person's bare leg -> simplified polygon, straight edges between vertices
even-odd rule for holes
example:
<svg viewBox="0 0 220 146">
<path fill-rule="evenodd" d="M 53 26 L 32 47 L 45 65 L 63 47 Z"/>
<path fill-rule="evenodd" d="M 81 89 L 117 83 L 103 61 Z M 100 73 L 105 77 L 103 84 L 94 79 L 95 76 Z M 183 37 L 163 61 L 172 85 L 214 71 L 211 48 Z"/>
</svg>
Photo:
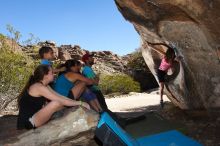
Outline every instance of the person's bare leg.
<svg viewBox="0 0 220 146">
<path fill-rule="evenodd" d="M 103 110 L 100 105 L 98 99 L 97 98 L 93 100 L 95 101 L 97 108 L 98 106 L 99 112 L 103 111 Z"/>
<path fill-rule="evenodd" d="M 38 112 L 34 114 L 33 118 L 35 126 L 36 127 L 38 127 L 44 124 L 45 123 L 51 118 L 52 114 L 56 112 L 57 111 L 61 110 L 63 107 L 63 106 L 60 102 L 56 101 L 52 101 L 50 102 L 44 107 L 39 111 Z"/>
<path fill-rule="evenodd" d="M 160 82 L 160 104 L 162 109 L 164 105 L 163 100 L 163 94 L 164 86 L 164 82 Z"/>
<path fill-rule="evenodd" d="M 96 104 L 95 100 L 91 100 L 90 102 L 89 100 L 89 103 L 93 109 L 97 112 L 99 112 L 99 109 Z"/>
<path fill-rule="evenodd" d="M 79 82 L 71 89 L 73 90 L 71 90 L 73 94 L 75 99 L 78 99 L 82 93 L 83 93 L 86 88 L 86 84 L 83 82 Z"/>
<path fill-rule="evenodd" d="M 164 82 L 160 82 L 160 100 L 163 100 L 163 94 L 164 86 Z"/>
</svg>

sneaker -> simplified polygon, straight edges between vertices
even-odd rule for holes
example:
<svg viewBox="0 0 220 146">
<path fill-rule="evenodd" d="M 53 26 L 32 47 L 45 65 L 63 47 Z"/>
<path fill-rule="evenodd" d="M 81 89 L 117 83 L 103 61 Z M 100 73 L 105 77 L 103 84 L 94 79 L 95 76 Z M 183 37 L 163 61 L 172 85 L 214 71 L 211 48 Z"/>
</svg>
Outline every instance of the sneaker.
<svg viewBox="0 0 220 146">
<path fill-rule="evenodd" d="M 163 100 L 160 100 L 160 105 L 162 109 L 164 108 L 164 104 Z"/>
</svg>

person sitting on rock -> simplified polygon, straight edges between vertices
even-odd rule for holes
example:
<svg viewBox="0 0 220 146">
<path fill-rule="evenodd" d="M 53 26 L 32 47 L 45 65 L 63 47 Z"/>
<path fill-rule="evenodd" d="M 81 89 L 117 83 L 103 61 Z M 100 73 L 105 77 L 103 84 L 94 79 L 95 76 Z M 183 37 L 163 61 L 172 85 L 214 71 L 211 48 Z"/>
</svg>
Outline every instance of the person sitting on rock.
<svg viewBox="0 0 220 146">
<path fill-rule="evenodd" d="M 52 62 L 53 59 L 55 58 L 53 49 L 51 47 L 47 46 L 44 46 L 40 48 L 39 51 L 39 55 L 41 59 L 40 65 L 41 64 L 48 65 L 52 67 L 53 63 Z M 54 73 L 58 73 L 64 71 L 65 71 L 65 67 L 63 67 L 54 69 L 53 70 Z"/>
<path fill-rule="evenodd" d="M 94 54 L 91 54 L 91 53 L 87 51 L 82 57 L 82 61 L 84 62 L 84 66 L 82 72 L 83 76 L 85 76 L 87 78 L 99 80 L 99 78 L 95 73 L 92 68 L 92 66 L 95 62 L 94 61 L 94 57 L 93 59 Z M 95 93 L 96 96 L 103 110 L 108 111 L 109 111 L 103 95 L 97 84 L 94 85 L 90 86 L 89 85 L 89 89 L 94 93 Z"/>
<path fill-rule="evenodd" d="M 53 72 L 51 66 L 47 65 L 39 65 L 35 70 L 33 75 L 31 75 L 26 85 L 18 97 L 18 103 L 19 111 L 17 123 L 17 128 L 20 129 L 31 129 L 39 127 L 46 123 L 51 117 L 53 113 L 60 110 L 65 106 L 75 106 L 80 105 L 90 110 L 90 106 L 86 103 L 79 101 L 75 101 L 66 97 L 60 95 L 51 89 L 48 85 L 49 83 L 53 81 L 54 77 Z M 80 92 L 74 90 L 73 93 L 77 98 L 80 94 Z M 46 104 L 46 99 L 50 100 L 50 102 Z"/>
<path fill-rule="evenodd" d="M 160 89 L 160 104 L 162 109 L 164 107 L 163 98 L 163 93 L 165 82 L 165 76 L 170 68 L 172 68 L 175 60 L 178 61 L 181 57 L 179 56 L 176 58 L 175 52 L 173 48 L 169 47 L 168 48 L 166 52 L 165 52 L 164 56 L 161 61 L 160 65 L 157 71 L 157 76 L 159 81 Z"/>
<path fill-rule="evenodd" d="M 60 94 L 64 96 L 66 96 L 75 100 L 77 100 L 80 98 L 77 96 L 75 96 L 73 91 L 80 92 L 82 93 L 81 96 L 82 97 L 89 103 L 94 110 L 98 112 L 102 112 L 102 109 L 97 99 L 95 94 L 90 91 L 86 86 L 86 85 L 90 85 L 97 84 L 97 81 L 95 80 L 89 79 L 80 74 L 81 64 L 79 61 L 71 59 L 66 61 L 65 64 L 66 71 L 60 74 L 57 79 L 54 86 L 54 90 Z"/>
</svg>

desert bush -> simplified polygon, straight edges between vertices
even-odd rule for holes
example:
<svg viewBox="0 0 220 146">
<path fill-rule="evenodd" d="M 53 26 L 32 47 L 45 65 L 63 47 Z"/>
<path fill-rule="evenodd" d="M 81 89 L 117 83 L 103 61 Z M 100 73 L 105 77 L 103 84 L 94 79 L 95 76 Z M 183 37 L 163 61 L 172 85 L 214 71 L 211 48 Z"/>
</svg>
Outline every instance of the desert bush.
<svg viewBox="0 0 220 146">
<path fill-rule="evenodd" d="M 35 64 L 33 60 L 24 54 L 19 53 L 15 53 L 11 51 L 10 46 L 5 45 L 3 41 L 2 40 L 2 45 L 0 48 L 0 64 L 1 62 L 0 69 L 0 84 L 1 88 L 0 89 L 0 93 L 5 93 L 10 90 L 16 91 L 20 91 L 23 86 L 32 72 L 34 67 L 35 67 Z"/>
<path fill-rule="evenodd" d="M 158 84 L 154 76 L 151 72 L 146 63 L 145 62 L 140 49 L 138 49 L 133 52 L 134 53 L 129 54 L 129 60 L 127 66 L 129 71 L 128 74 L 133 77 L 134 80 L 140 83 L 141 91 L 146 91 L 150 89 L 157 88 L 158 86 Z"/>
<path fill-rule="evenodd" d="M 139 83 L 133 80 L 130 76 L 123 74 L 119 74 L 115 75 L 102 75 L 100 78 L 100 83 L 99 85 L 101 90 L 105 95 L 109 94 L 116 93 L 126 94 L 130 92 L 138 92 L 140 91 L 140 87 Z"/>
<path fill-rule="evenodd" d="M 143 70 L 149 72 L 149 70 L 145 62 L 141 52 L 140 49 L 137 49 L 137 50 L 130 54 L 130 58 L 128 62 L 127 67 L 132 70 Z"/>
</svg>

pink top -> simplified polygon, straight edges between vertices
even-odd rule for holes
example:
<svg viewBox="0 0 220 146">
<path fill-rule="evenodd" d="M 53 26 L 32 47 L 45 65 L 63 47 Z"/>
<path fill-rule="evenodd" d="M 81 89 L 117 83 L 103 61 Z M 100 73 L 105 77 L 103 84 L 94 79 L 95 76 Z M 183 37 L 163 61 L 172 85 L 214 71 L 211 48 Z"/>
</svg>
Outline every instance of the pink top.
<svg viewBox="0 0 220 146">
<path fill-rule="evenodd" d="M 169 68 L 171 68 L 172 65 L 170 63 L 166 62 L 165 58 L 163 58 L 160 65 L 159 69 L 163 71 L 167 72 Z"/>
</svg>

